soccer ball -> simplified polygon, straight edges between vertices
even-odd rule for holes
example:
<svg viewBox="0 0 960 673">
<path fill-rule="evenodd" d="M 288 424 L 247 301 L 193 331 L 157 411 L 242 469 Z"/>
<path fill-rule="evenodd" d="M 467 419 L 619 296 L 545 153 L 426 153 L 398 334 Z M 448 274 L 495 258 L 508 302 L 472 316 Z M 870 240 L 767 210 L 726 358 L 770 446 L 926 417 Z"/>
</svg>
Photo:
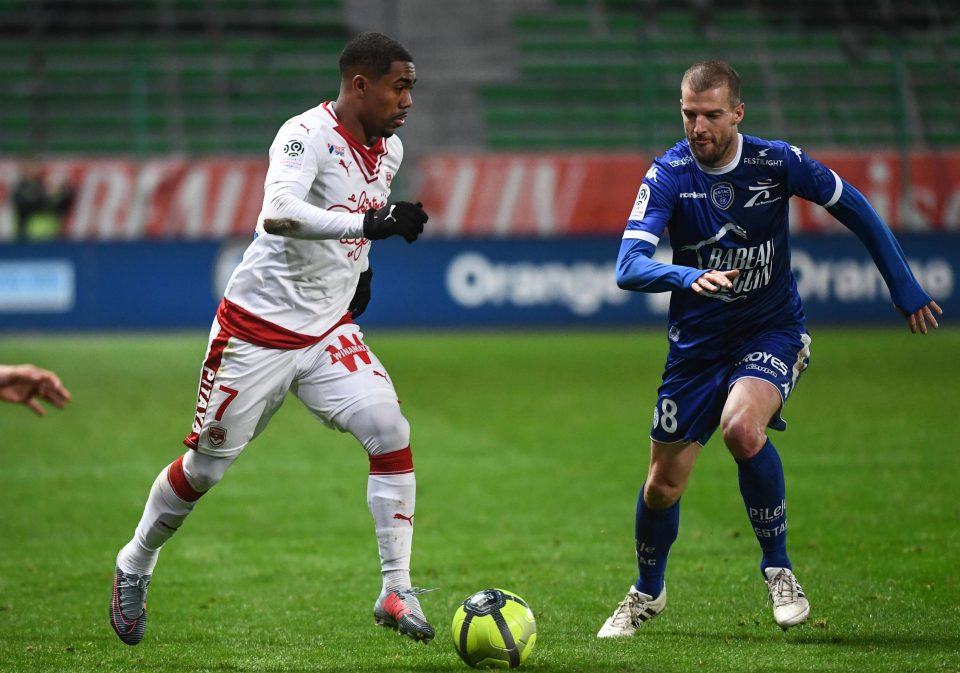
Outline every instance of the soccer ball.
<svg viewBox="0 0 960 673">
<path fill-rule="evenodd" d="M 452 625 L 453 644 L 461 658 L 469 665 L 476 668 L 515 668 L 525 661 L 534 647 L 537 635 L 536 621 L 532 612 L 525 601 L 514 593 L 501 589 L 484 589 L 467 598 L 455 613 Z"/>
</svg>

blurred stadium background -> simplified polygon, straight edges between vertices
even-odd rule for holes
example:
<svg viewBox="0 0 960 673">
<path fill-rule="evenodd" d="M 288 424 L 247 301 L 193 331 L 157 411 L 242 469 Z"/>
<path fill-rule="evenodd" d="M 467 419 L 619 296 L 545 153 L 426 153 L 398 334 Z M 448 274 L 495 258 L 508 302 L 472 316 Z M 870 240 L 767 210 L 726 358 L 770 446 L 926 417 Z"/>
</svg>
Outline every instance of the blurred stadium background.
<svg viewBox="0 0 960 673">
<path fill-rule="evenodd" d="M 373 260 L 383 284 L 429 300 L 430 312 L 400 297 L 374 302 L 367 319 L 374 324 L 413 326 L 663 323 L 664 297 L 631 296 L 612 287 L 611 267 L 626 215 L 648 162 L 682 136 L 677 106 L 679 77 L 690 62 L 702 58 L 725 58 L 743 74 L 747 114 L 743 132 L 788 140 L 821 159 L 865 192 L 899 235 L 922 280 L 945 308 L 954 306 L 960 208 L 960 123 L 955 111 L 960 82 L 960 5 L 935 0 L 734 2 L 726 0 L 490 0 L 485 2 L 404 0 L 0 0 L 0 242 L 0 325 L 8 329 L 201 327 L 207 324 L 225 278 L 250 235 L 260 204 L 267 146 L 284 119 L 337 95 L 337 55 L 348 36 L 367 28 L 398 37 L 414 54 L 419 74 L 414 115 L 403 133 L 407 157 L 394 194 L 423 201 L 431 214 L 430 238 L 398 258 L 381 245 Z M 792 225 L 798 234 L 795 266 L 812 318 L 836 321 L 890 320 L 889 302 L 865 253 L 823 210 L 795 200 Z M 20 236 L 12 193 L 30 166 L 39 167 L 49 185 L 69 185 L 73 195 L 58 227 L 45 220 Z"/>
</svg>

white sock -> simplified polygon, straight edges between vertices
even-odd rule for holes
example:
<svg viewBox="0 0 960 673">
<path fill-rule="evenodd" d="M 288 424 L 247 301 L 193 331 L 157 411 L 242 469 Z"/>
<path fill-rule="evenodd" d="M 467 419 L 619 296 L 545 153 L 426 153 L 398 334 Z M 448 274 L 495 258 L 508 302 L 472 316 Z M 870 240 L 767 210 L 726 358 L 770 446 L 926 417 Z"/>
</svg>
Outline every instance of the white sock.
<svg viewBox="0 0 960 673">
<path fill-rule="evenodd" d="M 371 474 L 368 478 L 367 501 L 374 520 L 378 545 L 383 582 L 383 591 L 411 587 L 410 566 L 416 493 L 416 482 L 413 472 L 401 474 Z"/>
<path fill-rule="evenodd" d="M 182 457 L 162 470 L 152 485 L 143 514 L 133 537 L 120 551 L 116 560 L 117 565 L 123 572 L 141 575 L 149 575 L 153 573 L 162 545 L 173 535 L 193 509 L 197 499 L 203 494 L 192 490 L 182 473 Z M 179 497 L 172 484 L 177 483 L 180 490 L 180 494 L 193 499 L 187 500 Z"/>
</svg>

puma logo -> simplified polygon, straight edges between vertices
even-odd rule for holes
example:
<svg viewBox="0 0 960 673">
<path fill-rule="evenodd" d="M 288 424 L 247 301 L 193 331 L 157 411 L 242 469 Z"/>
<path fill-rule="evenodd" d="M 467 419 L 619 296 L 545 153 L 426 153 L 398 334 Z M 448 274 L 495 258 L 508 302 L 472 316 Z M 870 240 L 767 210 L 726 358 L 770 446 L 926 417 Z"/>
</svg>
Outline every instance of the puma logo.
<svg viewBox="0 0 960 673">
<path fill-rule="evenodd" d="M 343 167 L 346 170 L 348 177 L 350 173 L 349 174 L 350 165 L 352 165 L 352 162 L 347 163 L 342 159 L 339 160 L 339 165 Z"/>
<path fill-rule="evenodd" d="M 375 370 L 372 373 L 377 376 L 380 376 L 386 380 L 389 380 L 386 374 L 382 372 Z"/>
<path fill-rule="evenodd" d="M 306 130 L 308 134 L 313 130 L 302 123 L 299 124 L 299 125 Z"/>
<path fill-rule="evenodd" d="M 395 519 L 408 521 L 412 527 L 413 523 L 414 514 L 408 517 L 398 512 L 393 515 L 394 520 Z"/>
</svg>

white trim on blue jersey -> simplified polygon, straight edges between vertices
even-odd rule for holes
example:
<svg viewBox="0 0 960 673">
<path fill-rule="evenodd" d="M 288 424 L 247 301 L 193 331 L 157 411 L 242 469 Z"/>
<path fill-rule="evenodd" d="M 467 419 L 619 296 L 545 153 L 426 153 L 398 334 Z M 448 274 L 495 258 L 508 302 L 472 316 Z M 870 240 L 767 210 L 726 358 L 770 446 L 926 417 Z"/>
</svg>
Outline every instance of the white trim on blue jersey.
<svg viewBox="0 0 960 673">
<path fill-rule="evenodd" d="M 640 230 L 626 230 L 623 235 L 623 239 L 636 239 L 645 241 L 651 243 L 656 246 L 659 242 L 660 238 L 657 236 L 649 232 Z"/>
<path fill-rule="evenodd" d="M 843 190 L 843 184 L 841 179 L 836 172 L 830 169 L 830 171 L 836 182 L 834 193 L 828 202 L 823 205 L 824 208 L 829 208 L 836 204 L 841 197 Z"/>
</svg>

